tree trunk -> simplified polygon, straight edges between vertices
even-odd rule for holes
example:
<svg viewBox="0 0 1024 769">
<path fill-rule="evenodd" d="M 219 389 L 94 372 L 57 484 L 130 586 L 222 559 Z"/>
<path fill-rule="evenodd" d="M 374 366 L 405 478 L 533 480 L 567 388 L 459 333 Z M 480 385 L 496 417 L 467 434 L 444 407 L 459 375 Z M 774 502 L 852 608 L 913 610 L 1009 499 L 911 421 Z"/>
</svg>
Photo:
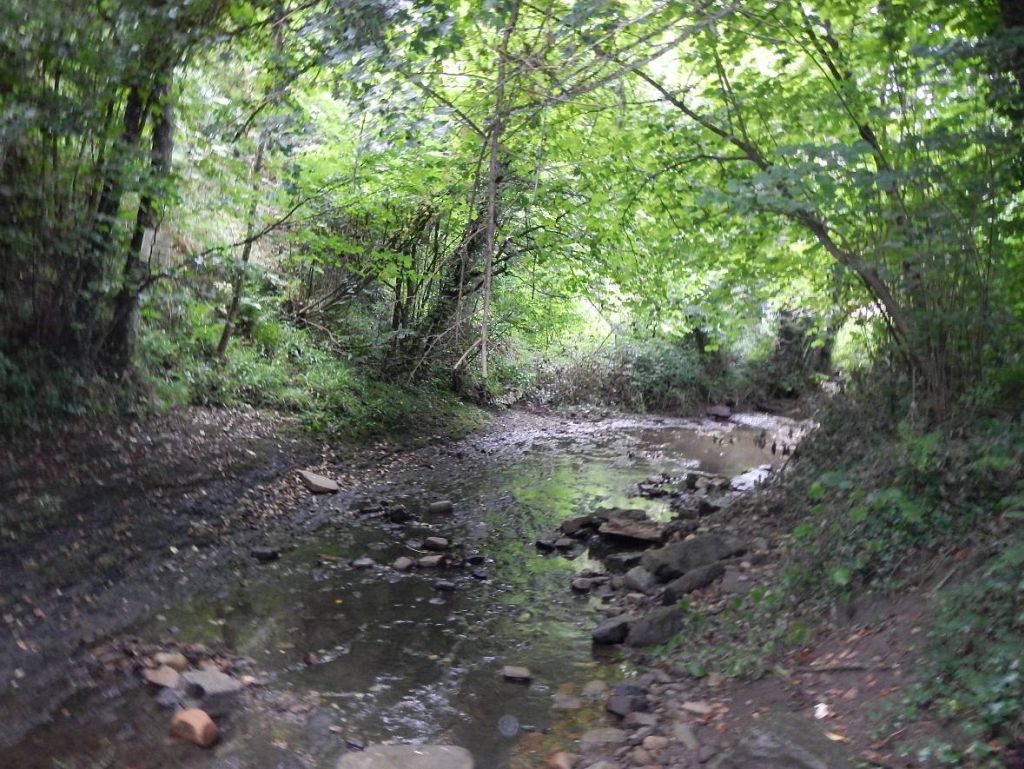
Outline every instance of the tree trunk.
<svg viewBox="0 0 1024 769">
<path fill-rule="evenodd" d="M 128 369 L 134 357 L 138 328 L 141 292 L 145 286 L 147 267 L 143 262 L 142 251 L 146 232 L 155 228 L 157 204 L 162 192 L 159 187 L 170 173 L 173 153 L 174 133 L 174 108 L 170 93 L 172 73 L 167 72 L 162 84 L 154 93 L 152 105 L 158 116 L 153 126 L 149 185 L 141 195 L 132 237 L 124 266 L 122 286 L 114 302 L 114 317 L 102 353 L 105 365 L 113 372 L 120 373 Z"/>
<path fill-rule="evenodd" d="M 265 128 L 260 138 L 252 168 L 252 181 L 251 185 L 252 199 L 247 217 L 246 237 L 241 254 L 240 264 L 237 268 L 232 288 L 232 297 L 227 311 L 225 323 L 216 351 L 217 357 L 224 358 L 234 329 L 240 303 L 244 292 L 245 272 L 255 240 L 256 224 L 258 209 L 261 175 L 269 133 Z"/>
</svg>

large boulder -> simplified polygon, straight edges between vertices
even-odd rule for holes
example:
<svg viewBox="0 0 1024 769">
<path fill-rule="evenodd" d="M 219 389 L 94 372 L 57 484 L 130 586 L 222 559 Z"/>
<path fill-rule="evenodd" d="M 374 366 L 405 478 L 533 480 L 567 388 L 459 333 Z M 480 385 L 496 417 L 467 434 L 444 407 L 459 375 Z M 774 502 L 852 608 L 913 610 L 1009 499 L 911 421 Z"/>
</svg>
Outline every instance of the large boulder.
<svg viewBox="0 0 1024 769">
<path fill-rule="evenodd" d="M 601 524 L 598 530 L 602 536 L 609 537 L 630 543 L 649 544 L 656 544 L 662 542 L 665 536 L 665 524 L 655 521 L 636 521 L 618 518 L 613 518 Z"/>
<path fill-rule="evenodd" d="M 680 577 L 669 582 L 665 587 L 662 595 L 663 603 L 667 605 L 676 603 L 693 591 L 706 587 L 722 576 L 726 571 L 724 565 L 716 562 L 690 570 Z"/>
<path fill-rule="evenodd" d="M 686 612 L 679 608 L 670 606 L 657 608 L 630 625 L 626 640 L 626 644 L 630 646 L 646 646 L 666 643 L 683 630 L 686 624 Z"/>
<path fill-rule="evenodd" d="M 461 747 L 442 745 L 378 745 L 369 747 L 364 751 L 344 754 L 336 765 L 336 769 L 474 769 L 474 762 L 470 753 Z"/>
<path fill-rule="evenodd" d="M 623 614 L 606 620 L 599 624 L 592 633 L 592 639 L 596 644 L 609 645 L 621 643 L 625 640 L 633 623 L 637 622 L 637 616 L 628 614 Z"/>
<path fill-rule="evenodd" d="M 854 765 L 847 751 L 834 741 L 829 740 L 818 725 L 805 718 L 792 714 L 772 714 L 752 724 L 734 749 L 724 754 L 712 764 L 712 769 L 851 769 Z"/>
<path fill-rule="evenodd" d="M 714 534 L 708 534 L 645 552 L 641 560 L 641 565 L 663 582 L 677 578 L 692 570 L 744 552 L 746 548 L 733 540 Z"/>
</svg>

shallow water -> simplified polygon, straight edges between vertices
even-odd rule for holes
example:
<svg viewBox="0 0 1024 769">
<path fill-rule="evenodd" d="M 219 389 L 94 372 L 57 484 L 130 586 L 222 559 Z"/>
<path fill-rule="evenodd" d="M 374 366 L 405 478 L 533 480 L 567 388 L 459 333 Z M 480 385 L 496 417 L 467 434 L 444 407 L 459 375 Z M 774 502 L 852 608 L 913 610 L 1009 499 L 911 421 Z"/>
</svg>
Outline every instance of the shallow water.
<svg viewBox="0 0 1024 769">
<path fill-rule="evenodd" d="M 573 573 L 599 565 L 583 553 L 574 558 L 538 554 L 533 540 L 553 535 L 560 520 L 604 506 L 645 507 L 654 517 L 669 518 L 665 503 L 629 496 L 636 483 L 654 473 L 680 474 L 691 468 L 731 476 L 779 459 L 769 451 L 774 433 L 784 433 L 797 423 L 758 415 L 739 420 L 750 426 L 666 419 L 610 419 L 584 424 L 534 417 L 505 420 L 491 433 L 453 445 L 417 451 L 412 464 L 359 494 L 383 500 L 409 494 L 415 506 L 440 498 L 456 500 L 455 516 L 424 517 L 423 525 L 393 526 L 381 519 L 344 517 L 303 539 L 280 559 L 215 594 L 161 610 L 138 633 L 151 641 L 172 633 L 185 642 L 205 642 L 251 658 L 269 677 L 268 687 L 254 690 L 254 704 L 232 715 L 220 745 L 208 752 L 166 738 L 167 715 L 134 680 L 83 692 L 54 722 L 30 734 L 1 765 L 23 767 L 225 767 L 254 769 L 333 765 L 347 742 L 452 742 L 471 750 L 480 769 L 506 768 L 524 733 L 548 728 L 552 721 L 551 697 L 556 689 L 618 672 L 606 660 L 598 670 L 588 635 L 598 616 L 592 598 L 573 595 L 567 587 Z M 486 556 L 486 581 L 475 579 L 468 569 L 398 574 L 385 567 L 363 571 L 349 569 L 346 559 L 367 555 L 383 565 L 410 551 L 409 544 L 431 533 L 444 536 Z M 502 682 L 500 671 L 505 664 L 526 665 L 534 674 L 530 686 Z M 456 591 L 442 594 L 433 587 L 438 578 L 456 582 Z M 316 655 L 316 665 L 305 664 L 307 654 Z"/>
</svg>

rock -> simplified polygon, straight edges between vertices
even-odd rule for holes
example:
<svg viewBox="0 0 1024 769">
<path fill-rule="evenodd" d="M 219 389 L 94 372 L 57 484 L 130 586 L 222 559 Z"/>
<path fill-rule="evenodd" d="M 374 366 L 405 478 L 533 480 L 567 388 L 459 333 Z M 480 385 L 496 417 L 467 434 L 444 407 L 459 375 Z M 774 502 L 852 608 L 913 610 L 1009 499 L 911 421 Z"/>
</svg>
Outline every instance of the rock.
<svg viewBox="0 0 1024 769">
<path fill-rule="evenodd" d="M 672 734 L 674 739 L 683 745 L 689 750 L 695 752 L 701 748 L 700 743 L 693 730 L 688 724 L 680 722 L 674 725 Z"/>
<path fill-rule="evenodd" d="M 350 753 L 343 755 L 336 765 L 336 769 L 474 769 L 474 762 L 470 753 L 461 747 L 438 745 L 374 745 L 361 752 Z"/>
<path fill-rule="evenodd" d="M 441 592 L 453 592 L 456 590 L 456 586 L 453 582 L 446 580 L 438 580 L 434 585 L 434 589 Z"/>
<path fill-rule="evenodd" d="M 635 711 L 627 714 L 623 720 L 623 725 L 635 729 L 649 727 L 654 728 L 659 722 L 659 717 L 653 713 Z"/>
<path fill-rule="evenodd" d="M 706 408 L 705 412 L 707 416 L 711 417 L 718 420 L 726 421 L 732 418 L 732 412 L 730 407 L 723 405 L 714 405 Z"/>
<path fill-rule="evenodd" d="M 661 543 L 664 538 L 664 524 L 656 521 L 632 521 L 617 519 L 612 519 L 600 525 L 598 532 L 603 536 L 634 542 L 647 543 Z"/>
<path fill-rule="evenodd" d="M 187 709 L 175 713 L 170 722 L 170 734 L 174 737 L 186 740 L 201 747 L 210 747 L 218 740 L 218 730 L 215 724 L 207 713 L 200 709 Z"/>
<path fill-rule="evenodd" d="M 584 752 L 598 748 L 622 745 L 627 741 L 628 737 L 627 733 L 620 729 L 609 727 L 603 727 L 590 730 L 584 733 L 580 740 L 580 745 Z"/>
<path fill-rule="evenodd" d="M 624 717 L 632 713 L 646 709 L 646 697 L 642 694 L 634 694 L 624 693 L 618 694 L 614 693 L 606 700 L 605 710 L 617 716 Z"/>
<path fill-rule="evenodd" d="M 529 683 L 532 677 L 531 671 L 528 668 L 520 666 L 507 665 L 503 667 L 502 674 L 503 678 L 508 681 L 520 683 Z"/>
<path fill-rule="evenodd" d="M 535 546 L 538 551 L 545 553 L 553 552 L 556 548 L 554 541 L 548 540 L 541 540 L 539 539 L 535 541 Z"/>
<path fill-rule="evenodd" d="M 405 505 L 395 505 L 389 507 L 387 511 L 387 517 L 390 522 L 399 524 L 407 522 L 412 519 L 412 516 Z"/>
<path fill-rule="evenodd" d="M 766 464 L 751 469 L 739 475 L 732 478 L 729 482 L 729 487 L 736 491 L 751 491 L 761 484 L 771 475 L 772 469 L 772 465 Z"/>
<path fill-rule="evenodd" d="M 643 748 L 651 752 L 656 753 L 662 751 L 670 745 L 671 741 L 670 739 L 664 736 L 656 735 L 649 735 L 643 739 L 642 744 Z"/>
<path fill-rule="evenodd" d="M 577 578 L 572 581 L 570 586 L 573 591 L 578 592 L 589 592 L 593 586 L 593 580 L 588 578 L 584 578 Z"/>
<path fill-rule="evenodd" d="M 266 563 L 277 560 L 280 556 L 281 551 L 280 548 L 271 546 L 257 546 L 250 549 L 250 555 L 259 562 Z"/>
<path fill-rule="evenodd" d="M 576 544 L 574 540 L 567 537 L 563 537 L 555 540 L 554 545 L 556 549 L 563 550 L 569 550 L 573 548 Z"/>
<path fill-rule="evenodd" d="M 681 709 L 694 715 L 701 716 L 707 716 L 714 712 L 714 708 L 709 703 L 702 701 L 685 701 L 680 706 Z"/>
<path fill-rule="evenodd" d="M 431 503 L 428 508 L 428 512 L 435 515 L 442 514 L 449 514 L 453 513 L 454 506 L 452 501 L 448 500 L 440 500 Z"/>
<path fill-rule="evenodd" d="M 711 760 L 714 756 L 718 754 L 718 748 L 714 745 L 702 745 L 698 752 L 698 761 L 703 764 Z"/>
<path fill-rule="evenodd" d="M 641 766 L 645 766 L 650 764 L 652 760 L 652 756 L 650 754 L 645 748 L 638 746 L 629 752 L 630 761 L 634 764 Z"/>
<path fill-rule="evenodd" d="M 154 655 L 154 661 L 159 665 L 165 665 L 179 672 L 183 672 L 190 667 L 188 660 L 184 655 L 178 652 L 161 652 Z"/>
<path fill-rule="evenodd" d="M 392 563 L 392 568 L 397 571 L 404 572 L 412 569 L 416 562 L 410 558 L 405 556 L 401 556 Z"/>
<path fill-rule="evenodd" d="M 666 585 L 662 598 L 666 605 L 676 603 L 693 591 L 708 586 L 725 573 L 725 567 L 719 563 L 712 563 L 691 570 Z"/>
<path fill-rule="evenodd" d="M 653 575 L 641 566 L 636 566 L 627 571 L 623 578 L 623 584 L 628 589 L 647 594 L 653 591 L 656 587 L 656 581 Z"/>
<path fill-rule="evenodd" d="M 585 769 L 619 769 L 619 765 L 604 760 L 599 761 L 599 762 L 588 765 Z"/>
<path fill-rule="evenodd" d="M 837 743 L 830 740 L 815 723 L 792 714 L 771 714 L 753 723 L 734 749 L 724 754 L 711 765 L 715 769 L 852 769 L 854 764 L 848 752 Z"/>
<path fill-rule="evenodd" d="M 608 688 L 606 682 L 599 680 L 592 680 L 584 686 L 581 693 L 583 698 L 591 702 L 597 702 L 604 698 Z"/>
<path fill-rule="evenodd" d="M 339 489 L 338 484 L 333 480 L 322 475 L 303 470 L 298 472 L 302 481 L 309 491 L 316 494 L 336 493 Z"/>
<path fill-rule="evenodd" d="M 547 769 L 573 769 L 579 760 L 579 755 L 561 751 L 552 755 L 548 760 L 547 765 Z"/>
<path fill-rule="evenodd" d="M 423 544 L 424 550 L 441 551 L 448 549 L 450 543 L 446 538 L 434 536 L 432 537 L 428 537 L 424 540 Z"/>
<path fill-rule="evenodd" d="M 598 625 L 592 632 L 592 639 L 595 643 L 605 645 L 618 644 L 623 642 L 629 633 L 631 627 L 638 619 L 635 615 L 624 614 L 607 619 Z"/>
<path fill-rule="evenodd" d="M 181 695 L 177 690 L 168 688 L 161 688 L 154 699 L 158 706 L 165 709 L 179 710 L 184 708 L 184 702 Z"/>
<path fill-rule="evenodd" d="M 640 563 L 643 555 L 643 552 L 621 552 L 617 553 L 612 553 L 603 559 L 606 566 L 610 571 L 617 572 L 623 572 Z"/>
<path fill-rule="evenodd" d="M 471 572 L 471 577 L 479 581 L 488 581 L 489 577 L 486 571 L 481 569 L 476 569 Z"/>
<path fill-rule="evenodd" d="M 665 643 L 682 631 L 686 624 L 687 613 L 679 608 L 671 606 L 655 609 L 631 624 L 625 641 L 628 646 L 643 646 L 661 644 Z"/>
<path fill-rule="evenodd" d="M 571 537 L 576 537 L 585 536 L 589 531 L 597 528 L 601 524 L 601 519 L 596 516 L 590 515 L 584 515 L 565 519 L 560 523 L 559 528 L 562 533 Z"/>
<path fill-rule="evenodd" d="M 142 674 L 146 681 L 157 686 L 173 689 L 177 688 L 180 684 L 181 680 L 181 676 L 178 671 L 167 665 L 162 665 L 155 669 L 145 669 Z"/>
<path fill-rule="evenodd" d="M 351 564 L 354 569 L 368 569 L 376 566 L 376 562 L 371 558 L 367 556 L 363 556 L 356 559 Z"/>
<path fill-rule="evenodd" d="M 694 569 L 744 552 L 745 548 L 734 541 L 715 534 L 706 534 L 692 539 L 671 544 L 661 548 L 644 552 L 640 563 L 658 579 L 663 582 L 677 578 Z"/>
<path fill-rule="evenodd" d="M 485 557 L 481 554 L 477 553 L 470 553 L 466 558 L 466 562 L 470 565 L 476 566 L 483 565 L 486 561 Z"/>
<path fill-rule="evenodd" d="M 204 710 L 214 716 L 228 715 L 237 705 L 244 687 L 241 682 L 226 674 L 216 671 L 189 671 L 182 675 L 186 690 L 190 696 L 200 699 Z"/>
<path fill-rule="evenodd" d="M 748 577 L 740 572 L 737 568 L 731 566 L 725 569 L 721 585 L 721 590 L 723 594 L 740 595 L 744 595 L 750 592 L 753 586 Z"/>
<path fill-rule="evenodd" d="M 437 568 L 443 565 L 445 556 L 441 555 L 432 555 L 421 557 L 418 561 L 418 565 L 422 568 Z"/>
<path fill-rule="evenodd" d="M 553 695 L 552 700 L 552 708 L 555 710 L 576 710 L 582 707 L 582 701 L 577 697 L 559 692 Z"/>
</svg>

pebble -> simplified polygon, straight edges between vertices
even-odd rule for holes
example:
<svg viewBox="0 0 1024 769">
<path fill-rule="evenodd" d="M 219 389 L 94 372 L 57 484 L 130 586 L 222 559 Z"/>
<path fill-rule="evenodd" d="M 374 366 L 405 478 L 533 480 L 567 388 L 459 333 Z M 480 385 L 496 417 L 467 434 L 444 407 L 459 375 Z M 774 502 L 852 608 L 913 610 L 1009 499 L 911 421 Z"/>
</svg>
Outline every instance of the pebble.
<svg viewBox="0 0 1024 769">
<path fill-rule="evenodd" d="M 201 747 L 210 747 L 218 740 L 218 730 L 216 725 L 205 711 L 193 708 L 177 712 L 172 718 L 170 724 L 170 735 L 186 740 Z"/>
<path fill-rule="evenodd" d="M 339 489 L 338 483 L 333 480 L 322 475 L 308 471 L 298 471 L 301 479 L 308 490 L 315 494 L 336 493 Z"/>
<path fill-rule="evenodd" d="M 163 687 L 174 689 L 180 685 L 181 677 L 178 671 L 167 665 L 162 665 L 155 669 L 144 669 L 143 676 L 147 682 Z"/>
<path fill-rule="evenodd" d="M 423 547 L 428 550 L 439 551 L 448 549 L 450 541 L 442 537 L 427 537 L 423 543 Z"/>
<path fill-rule="evenodd" d="M 453 582 L 445 580 L 438 580 L 434 585 L 434 589 L 441 592 L 453 592 L 456 590 L 456 586 Z"/>
<path fill-rule="evenodd" d="M 701 748 L 700 743 L 693 730 L 688 724 L 682 723 L 677 723 L 673 729 L 673 736 L 676 741 L 684 745 L 688 750 L 696 752 Z"/>
<path fill-rule="evenodd" d="M 179 672 L 183 672 L 189 668 L 189 663 L 186 657 L 182 654 L 178 652 L 161 652 L 154 655 L 154 661 L 159 665 L 165 665 Z"/>
<path fill-rule="evenodd" d="M 502 674 L 505 680 L 514 682 L 527 683 L 531 680 L 532 676 L 531 672 L 527 667 L 507 665 L 502 669 Z"/>
<path fill-rule="evenodd" d="M 402 556 L 395 560 L 392 565 L 393 569 L 400 572 L 404 572 L 409 570 L 416 564 L 412 559 L 405 556 Z"/>
<path fill-rule="evenodd" d="M 430 556 L 425 556 L 419 559 L 418 563 L 421 568 L 436 568 L 441 566 L 444 560 L 444 555 L 432 555 Z"/>
<path fill-rule="evenodd" d="M 663 750 L 671 744 L 671 741 L 668 737 L 656 735 L 649 735 L 643 739 L 642 744 L 643 748 L 651 752 L 658 752 Z"/>
<path fill-rule="evenodd" d="M 366 569 L 374 567 L 377 563 L 372 559 L 367 556 L 363 556 L 358 558 L 352 562 L 352 567 L 356 569 Z"/>
<path fill-rule="evenodd" d="M 552 755 L 548 760 L 547 765 L 547 769 L 573 769 L 579 760 L 579 755 L 561 751 Z"/>
<path fill-rule="evenodd" d="M 429 505 L 428 512 L 431 514 L 449 514 L 453 512 L 454 506 L 452 501 L 448 500 L 440 500 L 434 502 Z"/>
<path fill-rule="evenodd" d="M 681 709 L 692 714 L 702 716 L 710 715 L 714 710 L 709 703 L 702 701 L 687 701 L 680 704 Z"/>
</svg>

